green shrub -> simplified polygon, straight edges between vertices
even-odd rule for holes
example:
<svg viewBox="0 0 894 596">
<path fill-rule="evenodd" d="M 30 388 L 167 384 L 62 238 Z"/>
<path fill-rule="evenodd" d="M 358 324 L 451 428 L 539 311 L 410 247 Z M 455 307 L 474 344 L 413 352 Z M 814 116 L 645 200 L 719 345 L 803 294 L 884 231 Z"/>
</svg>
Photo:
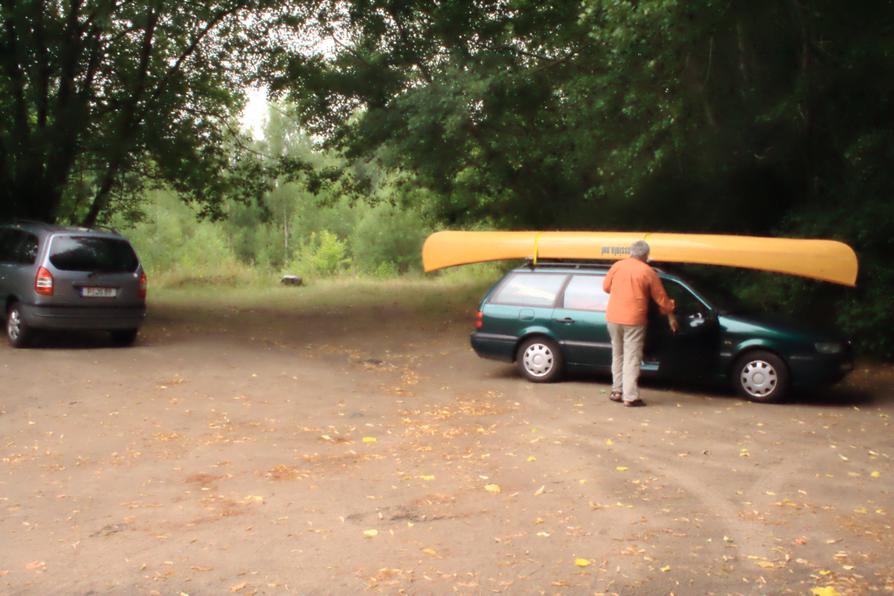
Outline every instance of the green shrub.
<svg viewBox="0 0 894 596">
<path fill-rule="evenodd" d="M 431 231 L 417 210 L 403 209 L 388 203 L 381 203 L 374 206 L 359 206 L 359 219 L 351 237 L 351 244 L 354 266 L 358 272 L 376 275 L 383 271 L 390 271 L 392 267 L 396 273 L 402 274 L 413 271 L 419 271 L 421 267 L 421 248 L 425 238 Z"/>
</svg>

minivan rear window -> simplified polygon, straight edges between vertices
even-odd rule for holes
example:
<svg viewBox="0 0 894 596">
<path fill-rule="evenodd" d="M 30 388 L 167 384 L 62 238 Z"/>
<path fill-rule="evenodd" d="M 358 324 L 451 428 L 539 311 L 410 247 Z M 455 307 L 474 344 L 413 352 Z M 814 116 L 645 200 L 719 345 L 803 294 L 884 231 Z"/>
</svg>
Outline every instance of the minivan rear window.
<svg viewBox="0 0 894 596">
<path fill-rule="evenodd" d="M 490 303 L 499 304 L 544 307 L 550 307 L 554 305 L 556 298 L 568 275 L 558 274 L 526 273 L 515 273 L 499 289 Z"/>
<path fill-rule="evenodd" d="M 53 239 L 49 259 L 53 266 L 60 270 L 73 271 L 85 271 L 109 273 L 122 273 L 135 271 L 138 266 L 138 259 L 133 249 L 129 243 L 121 239 L 91 236 L 58 236 Z"/>
</svg>

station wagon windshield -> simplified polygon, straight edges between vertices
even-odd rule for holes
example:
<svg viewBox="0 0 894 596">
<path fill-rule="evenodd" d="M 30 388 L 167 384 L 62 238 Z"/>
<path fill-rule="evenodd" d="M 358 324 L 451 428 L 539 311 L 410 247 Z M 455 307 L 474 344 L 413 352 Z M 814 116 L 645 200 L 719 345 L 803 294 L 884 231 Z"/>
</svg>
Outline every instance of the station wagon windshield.
<svg viewBox="0 0 894 596">
<path fill-rule="evenodd" d="M 127 273 L 135 271 L 138 266 L 137 257 L 129 243 L 120 239 L 91 236 L 58 236 L 53 239 L 50 256 L 50 263 L 59 270 L 74 271 L 85 271 L 105 273 Z"/>
</svg>

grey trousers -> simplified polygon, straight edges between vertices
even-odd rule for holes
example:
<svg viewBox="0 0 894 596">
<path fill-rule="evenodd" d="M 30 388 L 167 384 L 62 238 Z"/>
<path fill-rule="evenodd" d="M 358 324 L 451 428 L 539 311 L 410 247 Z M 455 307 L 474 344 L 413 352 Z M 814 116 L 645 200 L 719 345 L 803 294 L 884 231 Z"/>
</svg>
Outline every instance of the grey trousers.
<svg viewBox="0 0 894 596">
<path fill-rule="evenodd" d="M 611 323 L 607 324 L 612 346 L 612 392 L 621 392 L 624 401 L 633 401 L 639 398 L 638 381 L 643 353 L 645 337 L 645 326 L 622 325 Z"/>
</svg>

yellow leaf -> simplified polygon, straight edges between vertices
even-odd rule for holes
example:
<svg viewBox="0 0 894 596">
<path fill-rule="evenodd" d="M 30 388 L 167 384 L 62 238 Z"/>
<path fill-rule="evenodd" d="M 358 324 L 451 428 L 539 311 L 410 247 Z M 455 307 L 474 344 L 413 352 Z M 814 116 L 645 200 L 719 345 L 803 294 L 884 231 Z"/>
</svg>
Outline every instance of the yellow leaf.
<svg viewBox="0 0 894 596">
<path fill-rule="evenodd" d="M 769 561 L 758 561 L 757 564 L 760 567 L 766 569 L 775 568 L 775 564 Z"/>
<path fill-rule="evenodd" d="M 811 589 L 811 596 L 840 596 L 839 592 L 835 588 L 834 586 L 827 586 L 825 587 L 815 587 Z"/>
<path fill-rule="evenodd" d="M 425 548 L 421 550 L 423 553 L 428 555 L 431 556 L 436 556 L 439 554 L 438 553 L 435 549 L 431 548 Z"/>
<path fill-rule="evenodd" d="M 534 496 L 538 496 L 544 493 L 545 489 L 545 485 L 542 485 L 540 488 L 535 491 Z"/>
<path fill-rule="evenodd" d="M 541 531 L 536 534 L 539 537 L 549 537 L 550 535 L 549 533 L 544 531 Z"/>
<path fill-rule="evenodd" d="M 611 446 L 614 444 L 613 440 L 609 438 L 610 439 L 606 439 L 605 443 L 607 446 Z"/>
<path fill-rule="evenodd" d="M 426 481 L 430 481 L 435 479 L 435 476 L 433 475 L 420 475 L 419 478 Z"/>
<path fill-rule="evenodd" d="M 363 530 L 363 536 L 367 538 L 372 538 L 378 535 L 378 530 L 374 529 Z"/>
<path fill-rule="evenodd" d="M 626 466 L 617 466 L 616 469 L 616 471 L 620 472 L 624 472 L 629 470 L 630 469 Z"/>
<path fill-rule="evenodd" d="M 536 457 L 534 456 L 530 456 L 527 458 L 527 462 L 532 462 L 536 461 Z"/>
<path fill-rule="evenodd" d="M 662 567 L 661 566 L 660 571 L 665 572 L 665 573 L 670 571 L 671 569 L 672 568 L 668 565 L 666 565 Z"/>
<path fill-rule="evenodd" d="M 592 563 L 589 559 L 581 558 L 576 558 L 574 562 L 576 566 L 581 567 L 587 567 L 591 565 Z"/>
<path fill-rule="evenodd" d="M 501 491 L 501 487 L 497 484 L 487 484 L 484 488 L 487 492 L 494 493 L 494 494 L 502 492 Z"/>
<path fill-rule="evenodd" d="M 876 470 L 870 473 L 870 476 L 873 478 L 879 478 L 880 476 L 880 472 Z"/>
<path fill-rule="evenodd" d="M 377 437 L 366 436 L 362 438 L 362 442 L 367 444 L 376 443 L 377 441 Z"/>
</svg>

